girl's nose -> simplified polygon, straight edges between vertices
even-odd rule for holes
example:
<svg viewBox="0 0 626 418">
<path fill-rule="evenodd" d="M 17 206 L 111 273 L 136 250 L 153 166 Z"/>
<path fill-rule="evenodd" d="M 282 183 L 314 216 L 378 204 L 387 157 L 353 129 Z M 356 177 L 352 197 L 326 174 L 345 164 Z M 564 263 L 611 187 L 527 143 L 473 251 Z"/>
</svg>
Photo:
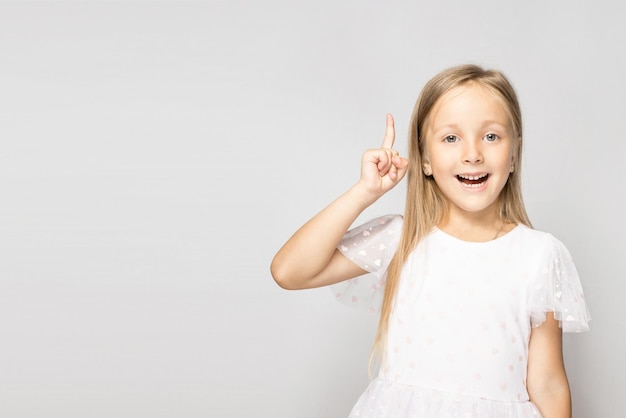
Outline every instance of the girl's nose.
<svg viewBox="0 0 626 418">
<path fill-rule="evenodd" d="M 478 145 L 471 143 L 470 140 L 466 147 L 464 154 L 463 161 L 468 164 L 477 164 L 483 162 L 483 157 L 482 153 Z"/>
</svg>

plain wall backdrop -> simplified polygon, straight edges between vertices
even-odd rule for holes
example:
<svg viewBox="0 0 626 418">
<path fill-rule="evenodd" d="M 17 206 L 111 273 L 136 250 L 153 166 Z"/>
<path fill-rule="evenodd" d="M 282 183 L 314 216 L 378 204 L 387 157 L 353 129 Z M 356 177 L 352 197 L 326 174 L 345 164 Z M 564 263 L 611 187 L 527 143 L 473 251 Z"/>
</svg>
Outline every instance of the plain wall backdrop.
<svg viewBox="0 0 626 418">
<path fill-rule="evenodd" d="M 382 143 L 386 111 L 396 116 L 397 148 L 405 154 L 409 115 L 420 89 L 429 78 L 448 66 L 469 62 L 504 70 L 519 93 L 525 125 L 524 189 L 527 208 L 535 227 L 552 233 L 565 243 L 577 263 L 593 319 L 590 333 L 565 337 L 565 352 L 576 418 L 623 418 L 626 414 L 623 396 L 626 380 L 624 232 L 624 116 L 626 112 L 625 6 L 615 1 L 520 1 L 504 0 L 388 1 L 358 0 L 278 1 L 233 0 L 229 1 L 5 1 L 0 3 L 0 417 L 112 417 L 309 418 L 346 416 L 367 383 L 367 363 L 377 317 L 336 303 L 328 289 L 291 292 L 280 289 L 269 276 L 269 264 L 275 252 L 294 230 L 358 179 L 361 152 Z M 388 213 L 403 213 L 404 182 L 363 214 L 361 220 Z"/>
</svg>

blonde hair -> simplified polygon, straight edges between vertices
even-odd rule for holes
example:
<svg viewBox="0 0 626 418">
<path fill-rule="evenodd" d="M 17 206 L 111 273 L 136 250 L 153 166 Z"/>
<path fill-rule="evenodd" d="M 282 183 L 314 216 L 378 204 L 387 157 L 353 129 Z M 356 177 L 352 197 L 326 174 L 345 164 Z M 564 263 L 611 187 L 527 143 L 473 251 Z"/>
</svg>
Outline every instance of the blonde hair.
<svg viewBox="0 0 626 418">
<path fill-rule="evenodd" d="M 447 202 L 432 177 L 423 174 L 424 135 L 428 116 L 439 98 L 452 89 L 470 83 L 475 83 L 491 91 L 509 113 L 516 140 L 513 149 L 513 169 L 499 197 L 501 220 L 509 222 L 519 223 L 532 227 L 522 200 L 521 182 L 522 126 L 520 106 L 515 92 L 510 82 L 501 72 L 494 70 L 487 70 L 475 65 L 462 65 L 445 70 L 434 77 L 423 88 L 415 104 L 410 122 L 406 203 L 402 235 L 398 249 L 388 268 L 384 297 L 377 333 L 372 350 L 370 369 L 375 358 L 381 358 L 384 353 L 384 343 L 401 271 L 409 255 L 421 239 L 429 233 L 442 220 L 447 211 Z"/>
</svg>

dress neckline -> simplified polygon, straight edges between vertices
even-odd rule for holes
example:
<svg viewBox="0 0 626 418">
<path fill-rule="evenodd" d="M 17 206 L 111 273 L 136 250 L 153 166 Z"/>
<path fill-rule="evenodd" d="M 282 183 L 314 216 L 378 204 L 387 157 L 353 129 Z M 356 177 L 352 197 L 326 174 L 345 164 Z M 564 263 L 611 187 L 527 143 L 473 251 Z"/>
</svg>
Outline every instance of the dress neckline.
<svg viewBox="0 0 626 418">
<path fill-rule="evenodd" d="M 494 239 L 487 241 L 469 241 L 463 240 L 452 235 L 442 230 L 436 226 L 434 227 L 433 232 L 441 236 L 450 241 L 465 245 L 472 246 L 484 246 L 502 242 L 508 240 L 513 236 L 517 234 L 522 228 L 522 224 L 517 224 L 514 228 L 507 232 L 501 235 Z"/>
</svg>

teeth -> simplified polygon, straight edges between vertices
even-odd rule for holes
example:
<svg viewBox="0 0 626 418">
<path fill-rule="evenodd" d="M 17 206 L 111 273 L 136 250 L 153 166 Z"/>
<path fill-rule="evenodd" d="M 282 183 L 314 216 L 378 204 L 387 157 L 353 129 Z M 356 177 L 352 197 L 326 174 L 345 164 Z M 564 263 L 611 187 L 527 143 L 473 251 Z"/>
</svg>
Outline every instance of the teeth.
<svg viewBox="0 0 626 418">
<path fill-rule="evenodd" d="M 468 180 L 478 180 L 487 176 L 487 174 L 483 174 L 478 176 L 462 175 L 463 174 L 457 176 L 459 177 Z"/>
<path fill-rule="evenodd" d="M 482 187 L 482 186 L 484 183 L 469 184 L 465 183 L 461 183 L 463 187 L 468 188 L 477 188 Z"/>
</svg>

